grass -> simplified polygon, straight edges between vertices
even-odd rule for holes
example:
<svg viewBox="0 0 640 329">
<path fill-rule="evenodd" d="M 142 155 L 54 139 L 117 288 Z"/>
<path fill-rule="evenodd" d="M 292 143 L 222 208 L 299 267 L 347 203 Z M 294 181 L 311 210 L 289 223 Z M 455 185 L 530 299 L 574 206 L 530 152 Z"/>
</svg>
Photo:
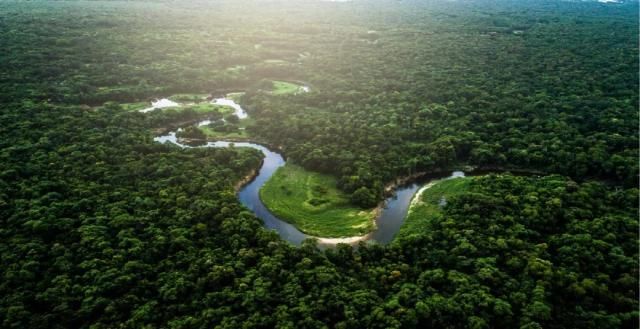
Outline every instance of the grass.
<svg viewBox="0 0 640 329">
<path fill-rule="evenodd" d="M 121 103 L 120 105 L 124 111 L 135 111 L 147 108 L 151 106 L 150 102 L 136 102 L 132 103 Z"/>
<path fill-rule="evenodd" d="M 362 235 L 372 230 L 375 213 L 372 209 L 364 210 L 350 203 L 348 196 L 336 188 L 336 179 L 330 176 L 308 171 L 296 165 L 288 164 L 280 168 L 260 190 L 260 197 L 268 209 L 280 218 L 294 225 L 303 232 L 314 236 L 325 237 L 344 237 Z"/>
<path fill-rule="evenodd" d="M 186 102 L 201 102 L 205 100 L 208 95 L 206 94 L 176 94 L 169 97 L 167 98 L 173 101 L 181 103 Z"/>
<path fill-rule="evenodd" d="M 234 93 L 229 93 L 225 96 L 239 104 L 240 100 L 245 93 L 243 92 L 236 92 Z"/>
<path fill-rule="evenodd" d="M 276 95 L 295 94 L 299 92 L 300 92 L 302 86 L 293 83 L 282 81 L 273 81 L 273 87 L 272 94 Z"/>
<path fill-rule="evenodd" d="M 206 126 L 199 127 L 199 129 L 205 133 L 208 137 L 217 138 L 238 139 L 242 140 L 244 139 L 248 139 L 250 136 L 247 134 L 246 127 L 254 123 L 254 119 L 249 117 L 250 118 L 241 119 L 238 124 L 238 127 L 242 129 L 235 132 L 231 132 L 229 133 L 216 131 Z"/>
<path fill-rule="evenodd" d="M 192 109 L 198 113 L 204 113 L 213 112 L 217 111 L 223 114 L 233 113 L 235 111 L 230 107 L 217 105 L 206 102 L 202 102 L 204 103 L 199 103 L 191 105 L 182 106 L 176 109 L 180 110 L 181 109 Z"/>
<path fill-rule="evenodd" d="M 224 115 L 235 112 L 231 107 L 217 105 L 203 102 L 204 103 L 199 103 L 195 104 L 172 107 L 161 109 L 161 111 L 174 111 L 178 112 L 187 110 L 188 109 L 194 110 L 196 113 L 203 114 L 214 112 L 219 112 Z M 146 104 L 145 108 L 151 106 L 150 104 Z"/>
<path fill-rule="evenodd" d="M 446 179 L 437 182 L 431 187 L 423 191 L 418 200 L 414 200 L 416 203 L 411 206 L 405 222 L 401 228 L 397 236 L 399 238 L 404 238 L 415 234 L 419 234 L 427 228 L 429 222 L 440 219 L 443 215 L 442 211 L 443 207 L 447 200 L 468 190 L 470 184 L 474 178 L 472 177 L 462 177 L 460 178 Z"/>
<path fill-rule="evenodd" d="M 220 106 L 210 104 L 204 99 L 208 96 L 205 94 L 176 94 L 167 98 L 171 100 L 180 103 L 196 103 L 192 105 L 186 105 L 170 108 L 170 109 L 179 111 L 188 108 L 193 108 L 196 112 L 201 113 L 210 112 L 216 110 L 226 114 L 232 112 L 232 109 L 221 111 Z M 120 106 L 126 111 L 135 111 L 151 107 L 153 102 L 145 101 L 140 102 L 126 103 L 120 103 Z"/>
</svg>

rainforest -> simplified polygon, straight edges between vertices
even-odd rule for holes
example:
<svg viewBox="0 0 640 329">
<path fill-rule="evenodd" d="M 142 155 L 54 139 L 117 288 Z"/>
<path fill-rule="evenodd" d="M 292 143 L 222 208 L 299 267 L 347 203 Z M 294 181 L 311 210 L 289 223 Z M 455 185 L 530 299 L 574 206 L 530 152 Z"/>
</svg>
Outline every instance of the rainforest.
<svg viewBox="0 0 640 329">
<path fill-rule="evenodd" d="M 516 328 L 639 328 L 639 164 L 638 1 L 492 0 L 360 0 L 6 1 L 0 1 L 0 328 Z"/>
</svg>

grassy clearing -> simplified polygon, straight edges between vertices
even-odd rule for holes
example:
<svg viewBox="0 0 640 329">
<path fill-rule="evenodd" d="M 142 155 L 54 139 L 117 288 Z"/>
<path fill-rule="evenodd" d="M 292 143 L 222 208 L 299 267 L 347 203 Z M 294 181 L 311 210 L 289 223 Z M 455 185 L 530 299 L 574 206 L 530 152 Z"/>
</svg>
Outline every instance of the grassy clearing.
<svg viewBox="0 0 640 329">
<path fill-rule="evenodd" d="M 178 108 L 178 110 L 185 109 L 192 109 L 198 113 L 219 112 L 225 114 L 233 113 L 234 109 L 230 107 L 217 105 L 213 104 L 206 102 L 208 103 L 199 103 L 191 105 L 182 106 Z"/>
<path fill-rule="evenodd" d="M 276 95 L 295 94 L 299 92 L 300 92 L 302 86 L 293 83 L 282 81 L 273 81 L 273 87 L 272 94 Z"/>
<path fill-rule="evenodd" d="M 183 105 L 169 108 L 164 108 L 178 111 L 190 108 L 194 109 L 197 113 L 202 113 L 215 111 L 219 111 L 224 114 L 231 113 L 234 109 L 213 105 L 206 101 L 207 94 L 176 94 L 168 97 L 168 99 Z M 118 104 L 126 111 L 136 111 L 152 107 L 152 102 L 146 101 L 141 102 L 125 103 Z M 194 103 L 189 105 L 184 105 L 185 103 Z"/>
<path fill-rule="evenodd" d="M 276 172 L 260 191 L 260 196 L 267 208 L 280 218 L 293 224 L 302 231 L 308 234 L 321 237 L 344 237 L 362 235 L 367 233 L 373 229 L 374 210 L 364 210 L 351 204 L 347 195 L 336 188 L 336 179 L 331 176 L 307 171 L 296 165 L 287 164 Z"/>
<path fill-rule="evenodd" d="M 414 234 L 418 234 L 425 229 L 430 221 L 439 219 L 442 215 L 442 208 L 450 198 L 467 191 L 471 182 L 475 178 L 471 177 L 458 178 L 443 180 L 436 183 L 431 187 L 423 191 L 416 203 L 411 206 L 405 222 L 398 233 L 397 237 L 402 238 L 407 237 Z"/>
<path fill-rule="evenodd" d="M 198 103 L 196 104 L 179 106 L 175 107 L 170 107 L 158 110 L 163 111 L 172 111 L 179 112 L 187 110 L 192 110 L 200 114 L 212 113 L 213 112 L 218 112 L 224 115 L 234 112 L 234 109 L 226 106 L 217 105 L 208 103 Z M 145 106 L 150 108 L 150 105 Z"/>
<path fill-rule="evenodd" d="M 207 94 L 176 94 L 169 97 L 167 98 L 173 101 L 181 103 L 186 102 L 202 102 L 206 100 Z"/>
<path fill-rule="evenodd" d="M 228 93 L 226 96 L 226 98 L 230 99 L 238 103 L 240 102 L 240 100 L 245 93 L 243 92 L 237 92 L 233 93 Z"/>
<path fill-rule="evenodd" d="M 239 139 L 241 140 L 250 138 L 246 130 L 247 126 L 248 126 L 254 123 L 254 119 L 249 117 L 250 118 L 241 119 L 237 125 L 239 129 L 237 131 L 229 132 L 225 132 L 217 131 L 207 126 L 198 127 L 209 137 L 212 138 L 216 138 Z"/>
<path fill-rule="evenodd" d="M 229 139 L 234 140 L 232 139 L 243 140 L 248 139 L 249 137 L 245 130 L 239 130 L 232 132 L 225 132 L 217 131 L 209 127 L 203 126 L 198 128 L 203 132 L 204 132 L 207 138 L 220 139 Z"/>
<path fill-rule="evenodd" d="M 136 111 L 150 107 L 152 105 L 148 102 L 136 102 L 132 103 L 121 103 L 120 105 L 124 111 Z"/>
</svg>

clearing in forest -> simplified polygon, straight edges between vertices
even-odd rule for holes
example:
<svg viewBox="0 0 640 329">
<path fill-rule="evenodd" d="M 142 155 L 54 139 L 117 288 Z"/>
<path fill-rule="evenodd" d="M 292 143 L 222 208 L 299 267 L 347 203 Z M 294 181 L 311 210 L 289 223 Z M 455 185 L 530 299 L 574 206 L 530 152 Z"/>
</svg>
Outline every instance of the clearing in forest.
<svg viewBox="0 0 640 329">
<path fill-rule="evenodd" d="M 273 90 L 270 92 L 274 95 L 296 94 L 299 93 L 304 92 L 307 90 L 301 85 L 284 81 L 273 81 Z"/>
<path fill-rule="evenodd" d="M 350 202 L 348 195 L 336 188 L 336 179 L 331 176 L 308 171 L 296 165 L 288 164 L 279 169 L 265 184 L 260 191 L 260 197 L 267 208 L 281 219 L 291 223 L 306 234 L 321 237 L 343 237 L 363 235 L 372 230 L 374 226 L 375 211 L 371 209 L 361 209 Z"/>
</svg>

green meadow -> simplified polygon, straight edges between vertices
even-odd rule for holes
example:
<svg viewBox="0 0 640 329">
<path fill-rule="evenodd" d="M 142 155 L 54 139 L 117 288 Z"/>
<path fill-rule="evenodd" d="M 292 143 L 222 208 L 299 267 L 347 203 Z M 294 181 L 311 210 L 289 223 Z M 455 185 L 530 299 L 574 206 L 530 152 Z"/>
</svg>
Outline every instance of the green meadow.
<svg viewBox="0 0 640 329">
<path fill-rule="evenodd" d="M 300 92 L 302 86 L 294 83 L 283 81 L 273 81 L 273 87 L 272 94 L 276 95 L 295 94 Z"/>
<path fill-rule="evenodd" d="M 279 169 L 263 187 L 260 191 L 260 197 L 268 209 L 278 217 L 294 225 L 306 234 L 322 237 L 344 237 L 362 235 L 372 231 L 375 213 L 372 209 L 364 210 L 350 203 L 348 195 L 336 188 L 336 179 L 331 176 L 308 171 L 296 165 L 288 164 Z"/>
</svg>

